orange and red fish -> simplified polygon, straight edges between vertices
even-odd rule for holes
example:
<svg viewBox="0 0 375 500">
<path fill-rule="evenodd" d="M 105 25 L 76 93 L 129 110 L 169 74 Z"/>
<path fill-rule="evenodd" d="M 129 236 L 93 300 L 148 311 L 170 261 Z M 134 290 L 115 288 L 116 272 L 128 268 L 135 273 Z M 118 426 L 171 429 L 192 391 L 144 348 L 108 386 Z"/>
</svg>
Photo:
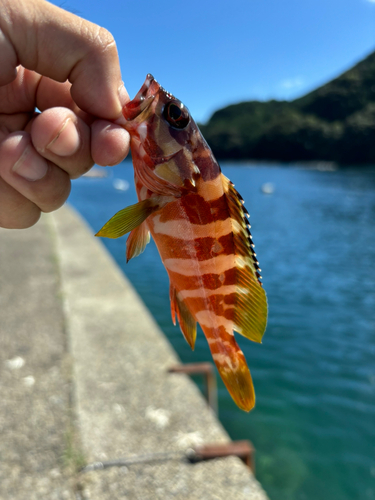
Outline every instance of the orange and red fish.
<svg viewBox="0 0 375 500">
<path fill-rule="evenodd" d="M 193 349 L 196 337 L 196 324 L 199 323 L 206 337 L 216 366 L 227 388 L 237 405 L 247 412 L 256 404 L 252 380 L 245 358 L 234 337 L 234 330 L 253 341 L 261 342 L 267 319 L 267 299 L 260 280 L 259 267 L 242 198 L 229 180 L 222 174 L 219 166 L 188 110 L 179 100 L 163 89 L 152 76 L 148 75 L 137 96 L 124 107 L 123 112 L 131 138 L 131 149 L 135 175 L 135 184 L 139 202 L 120 211 L 98 232 L 97 236 L 116 238 L 130 232 L 127 242 L 127 261 L 143 252 L 152 235 L 170 279 L 170 295 L 172 318 L 175 325 L 177 318 L 184 337 Z"/>
</svg>

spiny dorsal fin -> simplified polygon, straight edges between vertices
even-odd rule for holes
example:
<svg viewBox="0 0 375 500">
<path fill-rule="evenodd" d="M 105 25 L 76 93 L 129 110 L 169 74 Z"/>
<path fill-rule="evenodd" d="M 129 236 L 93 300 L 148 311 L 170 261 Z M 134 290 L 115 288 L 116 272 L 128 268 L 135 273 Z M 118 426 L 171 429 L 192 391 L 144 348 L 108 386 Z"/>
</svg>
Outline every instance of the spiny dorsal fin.
<svg viewBox="0 0 375 500">
<path fill-rule="evenodd" d="M 178 320 L 181 330 L 187 342 L 190 346 L 192 350 L 194 350 L 196 337 L 196 321 L 183 301 L 179 300 L 176 290 L 172 284 L 170 284 L 170 294 L 171 312 L 173 324 L 176 325 L 176 315 Z"/>
<path fill-rule="evenodd" d="M 254 247 L 247 218 L 247 211 L 243 205 L 243 199 L 235 189 L 233 184 L 222 174 L 224 188 L 227 195 L 228 205 L 231 217 L 235 221 L 234 236 L 234 240 L 236 259 L 237 278 L 236 283 L 237 287 L 235 308 L 234 329 L 244 336 L 256 342 L 260 343 L 266 327 L 267 319 L 267 301 L 265 292 L 262 286 L 259 265 L 253 247 Z"/>
</svg>

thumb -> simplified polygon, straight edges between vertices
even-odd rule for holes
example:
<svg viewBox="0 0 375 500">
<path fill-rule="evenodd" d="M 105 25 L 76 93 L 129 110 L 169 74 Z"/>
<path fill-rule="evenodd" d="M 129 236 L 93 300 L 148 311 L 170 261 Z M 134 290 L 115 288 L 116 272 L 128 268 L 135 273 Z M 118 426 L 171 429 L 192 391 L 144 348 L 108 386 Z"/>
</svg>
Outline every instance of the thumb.
<svg viewBox="0 0 375 500">
<path fill-rule="evenodd" d="M 120 118 L 122 106 L 130 99 L 122 83 L 116 44 L 112 35 L 106 30 L 43 0 L 0 0 L 0 86 L 12 82 L 16 76 L 16 67 L 20 64 L 26 68 L 60 82 L 68 80 L 72 84 L 71 93 L 74 100 L 79 107 L 90 114 L 108 119 Z"/>
</svg>

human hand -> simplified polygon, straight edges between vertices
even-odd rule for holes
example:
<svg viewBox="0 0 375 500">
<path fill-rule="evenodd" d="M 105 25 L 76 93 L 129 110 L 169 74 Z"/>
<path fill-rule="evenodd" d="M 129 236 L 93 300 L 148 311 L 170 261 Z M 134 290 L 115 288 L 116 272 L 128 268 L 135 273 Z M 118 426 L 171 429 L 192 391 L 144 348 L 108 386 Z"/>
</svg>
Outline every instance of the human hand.
<svg viewBox="0 0 375 500">
<path fill-rule="evenodd" d="M 125 158 L 129 150 L 129 134 L 120 126 L 125 122 L 120 109 L 130 100 L 121 79 L 117 50 L 112 36 L 104 29 L 42 0 L 0 0 L 0 227 L 13 228 L 26 228 L 36 223 L 41 213 L 55 210 L 63 204 L 70 192 L 70 179 L 78 177 L 88 171 L 94 163 L 101 165 L 115 165 Z M 42 112 L 35 114 L 35 107 Z"/>
</svg>

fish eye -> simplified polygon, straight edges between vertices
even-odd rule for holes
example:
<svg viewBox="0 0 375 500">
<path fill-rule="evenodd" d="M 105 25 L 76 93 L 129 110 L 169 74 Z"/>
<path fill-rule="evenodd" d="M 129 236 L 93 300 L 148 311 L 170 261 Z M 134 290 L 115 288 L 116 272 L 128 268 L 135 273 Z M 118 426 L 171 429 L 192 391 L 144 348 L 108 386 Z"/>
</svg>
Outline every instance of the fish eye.
<svg viewBox="0 0 375 500">
<path fill-rule="evenodd" d="M 189 113 L 187 109 L 181 102 L 177 101 L 171 101 L 166 104 L 163 110 L 163 115 L 164 119 L 168 122 L 168 124 L 175 128 L 180 129 L 184 129 L 189 124 L 190 118 Z"/>
</svg>

